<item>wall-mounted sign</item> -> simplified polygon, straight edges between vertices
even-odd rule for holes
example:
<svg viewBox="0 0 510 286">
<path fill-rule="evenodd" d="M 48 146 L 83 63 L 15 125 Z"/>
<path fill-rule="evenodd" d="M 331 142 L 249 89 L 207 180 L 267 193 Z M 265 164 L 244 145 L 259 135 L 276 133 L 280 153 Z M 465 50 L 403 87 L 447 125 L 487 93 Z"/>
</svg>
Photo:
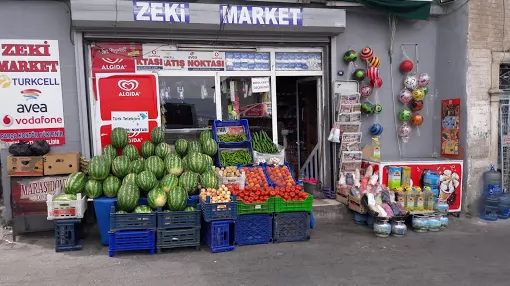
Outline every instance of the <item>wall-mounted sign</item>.
<svg viewBox="0 0 510 286">
<path fill-rule="evenodd" d="M 220 23 L 223 24 L 257 25 L 269 25 L 292 26 L 302 26 L 303 18 L 303 12 L 302 8 L 269 7 L 246 6 L 242 5 L 220 5 Z"/>
<path fill-rule="evenodd" d="M 216 51 L 207 52 L 185 51 L 175 51 L 167 50 L 169 51 L 152 53 L 150 52 L 144 53 L 143 57 L 136 59 L 136 71 L 145 70 L 177 70 L 200 71 L 225 71 L 225 53 Z M 144 52 L 146 49 L 144 43 Z"/>
<path fill-rule="evenodd" d="M 251 78 L 252 82 L 252 92 L 254 93 L 269 92 L 270 90 L 270 78 L 268 77 L 253 77 Z"/>
<path fill-rule="evenodd" d="M 270 53 L 240 52 L 225 52 L 226 68 L 227 71 L 250 71 L 254 70 L 261 71 L 270 71 Z"/>
<path fill-rule="evenodd" d="M 287 53 L 279 52 L 275 54 L 275 63 L 277 71 L 322 71 L 322 53 Z"/>
<path fill-rule="evenodd" d="M 53 195 L 62 192 L 67 176 L 44 176 L 46 177 L 30 178 L 12 177 L 11 182 L 11 186 L 13 205 L 13 214 L 16 216 L 27 216 L 31 215 L 36 216 L 47 216 L 47 205 L 46 203 L 47 195 Z"/>
<path fill-rule="evenodd" d="M 453 99 L 449 100 L 442 100 L 441 119 L 441 155 L 446 156 L 459 156 L 460 132 L 460 99 Z"/>
<path fill-rule="evenodd" d="M 52 146 L 65 145 L 64 122 L 58 41 L 54 40 L 0 40 L 0 90 L 3 98 L 0 110 L 0 139 L 5 142 L 45 140 Z"/>
<path fill-rule="evenodd" d="M 161 2 L 139 1 L 133 1 L 133 12 L 135 21 L 161 22 L 178 23 L 190 23 L 189 3 Z"/>
</svg>

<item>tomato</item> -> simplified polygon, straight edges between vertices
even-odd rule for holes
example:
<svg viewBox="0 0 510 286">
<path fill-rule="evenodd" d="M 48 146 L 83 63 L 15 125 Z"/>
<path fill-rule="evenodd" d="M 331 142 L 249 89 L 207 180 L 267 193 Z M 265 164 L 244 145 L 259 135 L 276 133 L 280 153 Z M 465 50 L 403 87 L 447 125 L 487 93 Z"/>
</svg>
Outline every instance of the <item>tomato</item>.
<svg viewBox="0 0 510 286">
<path fill-rule="evenodd" d="M 276 196 L 276 192 L 275 191 L 271 191 L 270 194 L 271 198 L 272 197 Z"/>
</svg>

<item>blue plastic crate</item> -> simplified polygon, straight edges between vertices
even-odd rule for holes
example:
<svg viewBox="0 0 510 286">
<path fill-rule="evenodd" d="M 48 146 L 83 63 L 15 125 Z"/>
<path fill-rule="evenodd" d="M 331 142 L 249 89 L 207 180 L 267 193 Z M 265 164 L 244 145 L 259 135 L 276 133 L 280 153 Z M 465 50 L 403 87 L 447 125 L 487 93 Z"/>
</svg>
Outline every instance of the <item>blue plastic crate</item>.
<svg viewBox="0 0 510 286">
<path fill-rule="evenodd" d="M 81 250 L 82 246 L 79 244 L 80 236 L 79 230 L 81 221 L 81 219 L 68 219 L 66 220 L 55 220 L 55 230 L 56 248 L 56 252 L 68 251 Z"/>
<path fill-rule="evenodd" d="M 143 231 L 131 231 L 109 232 L 109 256 L 112 257 L 114 256 L 115 252 L 124 251 L 146 250 L 150 250 L 151 255 L 155 253 L 155 230 L 145 230 Z"/>
<path fill-rule="evenodd" d="M 200 205 L 204 221 L 208 222 L 216 220 L 226 220 L 230 219 L 234 220 L 237 219 L 237 196 L 233 194 L 231 202 L 223 203 L 210 203 L 210 197 L 206 197 L 206 201 L 200 200 Z"/>
<path fill-rule="evenodd" d="M 188 208 L 190 206 L 196 207 L 195 206 L 199 205 L 199 195 L 191 195 L 193 196 L 188 196 L 187 203 Z"/>
<path fill-rule="evenodd" d="M 260 168 L 262 169 L 267 182 L 269 186 L 275 187 L 275 184 L 271 182 L 270 178 L 266 170 L 266 166 L 268 166 L 264 163 L 260 163 L 259 165 L 255 166 L 244 166 L 238 165 L 238 169 L 245 168 L 251 169 L 256 168 Z M 246 182 L 245 184 L 247 185 L 248 183 Z"/>
<path fill-rule="evenodd" d="M 251 135 L 249 129 L 248 120 L 246 119 L 242 119 L 240 120 L 215 120 L 213 123 L 212 130 L 213 138 L 217 143 L 226 144 L 230 146 L 236 146 L 241 143 L 251 141 Z M 244 131 L 245 135 L 246 133 L 247 140 L 240 142 L 227 142 L 219 141 L 217 131 L 218 128 L 233 127 L 237 127 L 235 126 L 243 127 Z"/>
<path fill-rule="evenodd" d="M 235 220 L 222 220 L 220 221 L 204 222 L 202 229 L 202 239 L 208 246 L 211 250 L 212 253 L 225 252 L 235 249 Z"/>
<path fill-rule="evenodd" d="M 239 164 L 231 165 L 234 166 L 252 166 L 254 162 L 253 150 L 252 147 L 251 142 L 247 141 L 246 141 L 233 146 L 231 144 L 219 143 L 218 146 L 218 151 L 215 157 L 216 162 L 216 166 L 221 167 L 227 167 L 221 164 L 221 162 L 220 157 L 222 152 L 226 152 L 228 151 L 232 152 L 236 150 L 247 150 L 249 153 L 251 157 L 251 161 L 247 164 L 243 165 Z"/>
<path fill-rule="evenodd" d="M 201 223 L 200 214 L 201 214 L 200 205 L 195 205 L 196 211 L 163 211 L 159 206 L 157 213 L 157 229 L 183 228 L 187 228 L 200 227 Z"/>
<path fill-rule="evenodd" d="M 156 239 L 156 248 L 158 253 L 162 253 L 162 249 L 178 248 L 185 247 L 194 247 L 198 250 L 200 250 L 200 227 L 193 227 L 195 228 L 179 229 L 158 229 Z"/>
<path fill-rule="evenodd" d="M 303 241 L 309 240 L 311 231 L 310 216 L 310 212 L 288 212 L 286 213 L 275 213 L 273 221 L 273 242 L 278 243 L 282 242 Z"/>
<path fill-rule="evenodd" d="M 240 246 L 245 245 L 266 244 L 272 242 L 272 230 L 273 214 L 252 214 L 250 215 L 240 215 L 237 220 L 235 230 L 235 238 L 236 244 Z"/>
<path fill-rule="evenodd" d="M 156 213 L 138 213 L 116 214 L 115 211 L 115 206 L 112 205 L 110 215 L 110 231 L 113 232 L 117 231 L 136 230 L 156 230 Z"/>
<path fill-rule="evenodd" d="M 299 185 L 299 181 L 294 177 L 292 168 L 289 166 L 288 162 L 284 162 L 286 163 L 284 164 L 279 165 L 280 168 L 286 166 L 289 170 L 290 174 L 292 177 L 296 185 Z M 268 167 L 270 168 L 274 167 L 271 165 L 267 165 L 267 163 L 264 169 L 268 178 L 269 178 L 269 173 L 268 173 L 266 168 Z M 275 182 L 272 181 L 268 181 L 272 184 L 276 186 Z"/>
</svg>

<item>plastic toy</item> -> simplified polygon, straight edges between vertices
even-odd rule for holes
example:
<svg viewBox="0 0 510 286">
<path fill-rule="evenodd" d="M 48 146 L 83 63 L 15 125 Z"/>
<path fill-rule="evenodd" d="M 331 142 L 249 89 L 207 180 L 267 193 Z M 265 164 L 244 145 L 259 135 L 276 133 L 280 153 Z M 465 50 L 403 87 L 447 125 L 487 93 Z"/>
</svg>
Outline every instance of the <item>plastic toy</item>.
<svg viewBox="0 0 510 286">
<path fill-rule="evenodd" d="M 373 81 L 374 79 L 379 78 L 380 78 L 379 71 L 377 67 L 374 67 L 372 66 L 368 68 L 368 72 L 367 74 L 369 79 Z"/>
<path fill-rule="evenodd" d="M 426 97 L 428 95 L 429 91 L 428 87 L 426 86 L 422 86 L 424 87 L 419 87 L 419 89 L 423 90 L 423 91 Z"/>
<path fill-rule="evenodd" d="M 381 135 L 383 131 L 383 127 L 379 124 L 375 123 L 377 124 L 373 124 L 370 128 L 370 133 L 375 136 L 377 136 Z"/>
<path fill-rule="evenodd" d="M 423 118 L 421 114 L 417 113 L 416 113 L 414 114 L 413 114 L 410 121 L 411 125 L 415 126 L 419 126 L 422 125 L 423 121 Z"/>
<path fill-rule="evenodd" d="M 415 90 L 418 86 L 418 81 L 416 77 L 414 76 L 409 76 L 411 75 L 407 76 L 404 82 L 405 87 L 409 89 L 410 90 Z"/>
<path fill-rule="evenodd" d="M 414 99 L 410 101 L 410 107 L 413 112 L 419 111 L 423 109 L 423 106 L 424 104 L 422 100 L 414 100 Z"/>
<path fill-rule="evenodd" d="M 423 90 L 419 88 L 418 88 L 414 90 L 413 90 L 412 94 L 412 98 L 415 100 L 421 100 L 423 99 L 425 95 Z"/>
<path fill-rule="evenodd" d="M 418 77 L 418 85 L 422 87 L 427 86 L 430 82 L 430 76 L 426 73 L 421 73 Z"/>
<path fill-rule="evenodd" d="M 346 63 L 348 63 L 356 61 L 358 57 L 358 53 L 356 51 L 352 50 L 347 50 L 349 51 L 346 51 L 343 58 Z"/>
<path fill-rule="evenodd" d="M 382 105 L 380 104 L 375 104 L 374 106 L 373 104 L 372 110 L 374 114 L 380 114 L 382 111 Z"/>
<path fill-rule="evenodd" d="M 374 56 L 374 52 L 371 48 L 367 47 L 363 49 L 362 50 L 360 54 L 360 58 L 363 60 L 367 60 L 373 57 Z"/>
<path fill-rule="evenodd" d="M 371 85 L 362 85 L 360 88 L 360 96 L 363 98 L 368 98 L 372 93 L 373 89 Z"/>
<path fill-rule="evenodd" d="M 371 81 L 373 86 L 375 87 L 373 88 L 381 88 L 383 83 L 382 79 L 380 78 L 376 78 Z"/>
<path fill-rule="evenodd" d="M 410 120 L 412 115 L 411 111 L 410 110 L 406 108 L 402 108 L 399 112 L 399 119 L 402 121 L 406 122 Z"/>
<path fill-rule="evenodd" d="M 400 66 L 400 71 L 403 73 L 408 73 L 412 71 L 414 67 L 414 63 L 411 60 L 407 59 L 403 61 L 402 62 Z"/>
<path fill-rule="evenodd" d="M 367 114 L 371 114 L 373 111 L 373 104 L 370 102 L 365 102 L 361 103 L 361 112 Z"/>
<path fill-rule="evenodd" d="M 400 127 L 399 130 L 398 135 L 402 140 L 403 142 L 407 142 L 408 140 L 412 130 L 411 126 L 407 123 L 403 123 Z"/>
<path fill-rule="evenodd" d="M 380 59 L 376 56 L 371 57 L 368 61 L 368 63 L 370 66 L 379 67 L 380 63 Z"/>
<path fill-rule="evenodd" d="M 363 69 L 358 68 L 358 69 L 355 70 L 352 75 L 352 79 L 353 79 L 357 81 L 361 81 L 365 79 L 366 75 L 366 71 Z"/>
<path fill-rule="evenodd" d="M 398 97 L 399 101 L 403 103 L 404 104 L 408 103 L 412 98 L 412 94 L 410 90 L 406 89 L 404 89 L 399 93 Z"/>
</svg>

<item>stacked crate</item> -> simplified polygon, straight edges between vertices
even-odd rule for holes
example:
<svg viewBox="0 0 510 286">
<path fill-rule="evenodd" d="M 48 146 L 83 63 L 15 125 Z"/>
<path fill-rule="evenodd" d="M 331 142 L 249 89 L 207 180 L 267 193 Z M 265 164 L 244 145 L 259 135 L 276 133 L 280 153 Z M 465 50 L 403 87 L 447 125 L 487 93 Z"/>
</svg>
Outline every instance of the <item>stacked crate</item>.
<svg viewBox="0 0 510 286">
<path fill-rule="evenodd" d="M 80 194 L 77 194 L 77 199 L 69 201 L 54 201 L 54 195 L 47 195 L 47 220 L 54 220 L 55 234 L 55 247 L 56 252 L 81 250 L 82 246 L 79 244 L 81 232 L 80 231 L 81 222 L 87 207 L 87 197 Z"/>
<path fill-rule="evenodd" d="M 236 196 L 234 195 L 231 202 L 225 203 L 211 203 L 210 197 L 206 197 L 206 201 L 201 200 L 200 203 L 203 221 L 202 236 L 203 241 L 206 243 L 213 253 L 229 251 L 235 249 L 235 227 L 237 216 L 237 203 Z"/>
<path fill-rule="evenodd" d="M 157 235 L 156 248 L 158 253 L 161 253 L 163 249 L 179 248 L 184 247 L 194 247 L 198 250 L 200 250 L 200 236 L 201 226 L 200 215 L 201 213 L 200 208 L 197 204 L 195 211 L 163 211 L 161 207 L 157 210 Z"/>
<path fill-rule="evenodd" d="M 273 222 L 274 202 L 275 198 L 271 197 L 265 202 L 261 203 L 260 202 L 254 203 L 245 203 L 241 201 L 238 201 L 237 210 L 238 215 L 236 229 L 236 244 L 240 246 L 246 245 L 265 244 L 272 242 L 273 231 L 272 226 Z"/>
</svg>

